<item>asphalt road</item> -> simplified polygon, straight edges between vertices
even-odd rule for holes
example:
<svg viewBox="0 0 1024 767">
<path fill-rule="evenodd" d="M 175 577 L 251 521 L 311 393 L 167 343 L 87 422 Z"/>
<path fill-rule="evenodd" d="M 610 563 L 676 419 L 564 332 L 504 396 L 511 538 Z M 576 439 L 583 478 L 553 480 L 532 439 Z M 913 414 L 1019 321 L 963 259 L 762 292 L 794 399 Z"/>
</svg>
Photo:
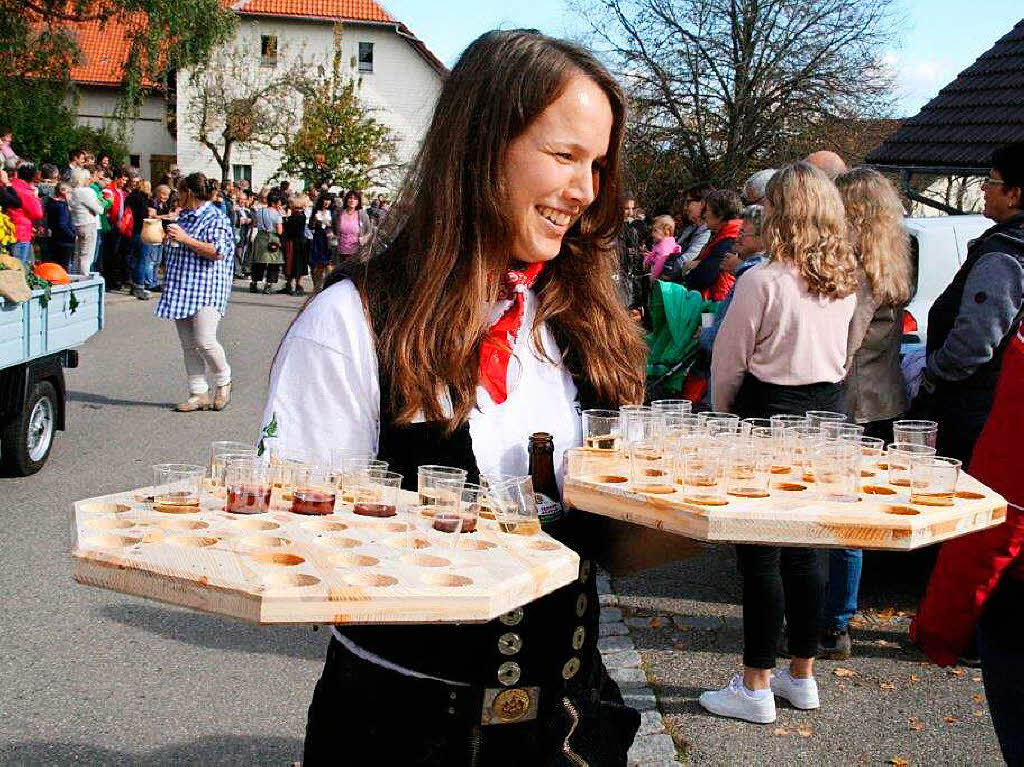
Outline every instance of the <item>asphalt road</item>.
<svg viewBox="0 0 1024 767">
<path fill-rule="evenodd" d="M 0 570 L 4 624 L 0 637 L 0 764 L 288 764 L 300 758 L 306 708 L 322 662 L 326 636 L 309 628 L 255 626 L 76 585 L 71 578 L 70 517 L 72 501 L 147 484 L 151 464 L 176 460 L 205 464 L 211 439 L 254 439 L 264 399 L 270 358 L 302 299 L 247 294 L 236 291 L 220 334 L 233 366 L 235 385 L 231 406 L 221 413 L 176 414 L 169 407 L 185 395 L 183 368 L 173 324 L 151 317 L 154 304 L 108 294 L 107 328 L 81 348 L 81 367 L 69 372 L 69 431 L 59 434 L 49 462 L 40 474 L 26 479 L 0 478 L 3 566 Z M 699 558 L 614 582 L 663 713 L 681 752 L 694 764 L 961 764 L 1001 764 L 977 670 L 938 670 L 906 644 L 907 612 L 913 609 L 926 567 L 919 556 L 869 556 L 866 568 L 862 627 L 856 637 L 856 659 L 820 666 L 823 709 L 809 714 L 783 709 L 776 725 L 761 727 L 709 717 L 694 702 L 701 690 L 722 685 L 740 666 L 741 628 L 735 563 L 729 547 L 709 547 Z"/>
<path fill-rule="evenodd" d="M 48 463 L 39 474 L 25 479 L 0 478 L 3 566 L 0 572 L 4 624 L 0 637 L 0 764 L 288 764 L 301 757 L 305 714 L 326 646 L 325 634 L 304 627 L 267 628 L 178 609 L 75 584 L 71 578 L 70 517 L 72 501 L 147 484 L 151 464 L 172 461 L 207 463 L 210 440 L 255 438 L 261 416 L 271 356 L 302 299 L 248 294 L 236 290 L 220 334 L 234 371 L 233 401 L 225 411 L 177 414 L 169 406 L 186 396 L 180 349 L 172 322 L 151 317 L 155 303 L 108 293 L 107 327 L 81 349 L 81 367 L 67 372 L 70 396 L 67 432 L 60 433 Z"/>
</svg>

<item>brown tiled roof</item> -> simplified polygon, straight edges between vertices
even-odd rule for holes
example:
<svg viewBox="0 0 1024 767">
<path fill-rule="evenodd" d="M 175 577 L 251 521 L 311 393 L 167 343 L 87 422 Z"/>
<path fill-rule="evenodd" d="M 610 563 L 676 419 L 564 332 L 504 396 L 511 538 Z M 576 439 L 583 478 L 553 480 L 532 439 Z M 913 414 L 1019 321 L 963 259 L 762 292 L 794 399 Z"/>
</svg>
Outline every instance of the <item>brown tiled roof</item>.
<svg viewBox="0 0 1024 767">
<path fill-rule="evenodd" d="M 939 92 L 917 115 L 907 120 L 893 136 L 866 156 L 867 162 L 878 165 L 980 169 L 987 169 L 992 151 L 1000 145 L 1017 140 L 1024 140 L 1024 20 L 1020 20 L 1012 30 Z"/>
</svg>

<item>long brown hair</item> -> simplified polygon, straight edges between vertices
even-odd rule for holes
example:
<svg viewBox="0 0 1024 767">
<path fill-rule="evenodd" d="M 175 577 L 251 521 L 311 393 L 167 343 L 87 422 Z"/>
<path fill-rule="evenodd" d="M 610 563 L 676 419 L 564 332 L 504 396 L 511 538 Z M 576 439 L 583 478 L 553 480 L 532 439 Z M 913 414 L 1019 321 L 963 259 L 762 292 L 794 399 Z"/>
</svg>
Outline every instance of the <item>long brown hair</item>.
<svg viewBox="0 0 1024 767">
<path fill-rule="evenodd" d="M 873 297 L 881 305 L 904 306 L 912 296 L 910 246 L 909 236 L 903 226 L 904 210 L 896 190 L 887 178 L 873 168 L 859 167 L 839 176 L 835 182 L 845 204 L 849 239 L 856 256 L 864 268 Z"/>
<path fill-rule="evenodd" d="M 804 161 L 780 169 L 768 183 L 762 236 L 767 252 L 773 260 L 793 264 L 806 282 L 809 293 L 830 298 L 843 298 L 854 292 L 857 286 L 857 263 L 847 239 L 845 212 L 841 197 L 833 182 L 820 170 Z"/>
<path fill-rule="evenodd" d="M 544 322 L 552 330 L 572 374 L 588 382 L 598 399 L 611 404 L 641 401 L 646 350 L 640 330 L 617 299 L 613 276 L 618 268 L 614 241 L 621 225 L 620 156 L 625 120 L 625 98 L 617 82 L 587 50 L 529 30 L 486 32 L 466 49 L 446 80 L 424 141 L 379 239 L 389 244 L 363 266 L 338 273 L 324 285 L 346 276 L 357 282 L 376 336 L 383 397 L 397 423 L 408 423 L 420 413 L 427 421 L 447 421 L 450 430 L 465 422 L 476 403 L 480 346 L 489 322 L 489 303 L 498 298 L 499 276 L 508 268 L 514 228 L 507 206 L 508 192 L 503 173 L 507 148 L 563 91 L 570 77 L 581 74 L 593 80 L 607 96 L 614 116 L 610 142 L 595 201 L 565 235 L 559 255 L 546 266 L 535 287 L 539 302 L 531 343 L 543 355 L 539 329 Z M 450 415 L 441 406 L 445 393 L 451 404 Z"/>
</svg>

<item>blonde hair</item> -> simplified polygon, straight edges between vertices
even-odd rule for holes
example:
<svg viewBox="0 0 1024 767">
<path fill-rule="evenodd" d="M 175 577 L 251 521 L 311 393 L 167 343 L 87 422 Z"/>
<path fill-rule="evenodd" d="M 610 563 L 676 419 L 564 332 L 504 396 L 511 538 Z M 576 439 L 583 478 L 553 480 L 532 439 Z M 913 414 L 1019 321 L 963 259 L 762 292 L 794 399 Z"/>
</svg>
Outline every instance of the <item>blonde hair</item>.
<svg viewBox="0 0 1024 767">
<path fill-rule="evenodd" d="M 656 217 L 655 217 L 652 223 L 652 230 L 659 229 L 663 231 L 666 236 L 673 236 L 675 231 L 675 222 L 671 215 L 661 215 Z"/>
<path fill-rule="evenodd" d="M 290 210 L 295 211 L 301 211 L 310 205 L 310 198 L 304 194 L 300 194 L 293 197 L 289 205 Z"/>
<path fill-rule="evenodd" d="M 857 285 L 857 261 L 847 240 L 845 210 L 837 188 L 822 171 L 805 162 L 799 162 L 779 170 L 768 184 L 762 237 L 766 248 L 773 260 L 793 264 L 805 280 L 809 293 L 835 299 L 843 298 L 855 292 Z"/>
<path fill-rule="evenodd" d="M 845 205 L 850 243 L 866 274 L 873 297 L 880 305 L 903 306 L 910 300 L 912 292 L 909 236 L 903 227 L 904 210 L 897 193 L 891 182 L 879 172 L 869 168 L 857 168 L 837 177 L 836 184 Z"/>
<path fill-rule="evenodd" d="M 134 188 L 139 191 L 148 196 L 151 194 L 151 184 L 149 180 L 139 178 L 135 181 Z"/>
</svg>

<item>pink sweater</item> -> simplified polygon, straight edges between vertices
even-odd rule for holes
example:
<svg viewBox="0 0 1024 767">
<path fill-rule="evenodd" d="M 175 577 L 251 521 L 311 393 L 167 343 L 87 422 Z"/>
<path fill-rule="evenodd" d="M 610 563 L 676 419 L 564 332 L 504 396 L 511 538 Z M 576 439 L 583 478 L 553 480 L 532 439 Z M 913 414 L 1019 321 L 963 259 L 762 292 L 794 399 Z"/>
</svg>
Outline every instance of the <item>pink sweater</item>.
<svg viewBox="0 0 1024 767">
<path fill-rule="evenodd" d="M 801 385 L 822 382 L 836 383 L 844 379 L 848 329 L 857 302 L 855 293 L 842 299 L 830 299 L 811 295 L 794 266 L 771 261 L 762 267 L 748 272 L 737 282 L 733 299 L 715 340 L 712 359 L 712 402 L 715 410 L 728 412 L 745 374 L 749 372 L 764 382 L 782 385 Z"/>
<path fill-rule="evenodd" d="M 662 273 L 666 261 L 672 255 L 678 254 L 682 252 L 681 248 L 677 243 L 673 236 L 666 236 L 654 244 L 652 250 L 645 254 L 644 263 L 645 268 L 651 267 L 650 275 L 652 279 L 658 279 Z"/>
</svg>

